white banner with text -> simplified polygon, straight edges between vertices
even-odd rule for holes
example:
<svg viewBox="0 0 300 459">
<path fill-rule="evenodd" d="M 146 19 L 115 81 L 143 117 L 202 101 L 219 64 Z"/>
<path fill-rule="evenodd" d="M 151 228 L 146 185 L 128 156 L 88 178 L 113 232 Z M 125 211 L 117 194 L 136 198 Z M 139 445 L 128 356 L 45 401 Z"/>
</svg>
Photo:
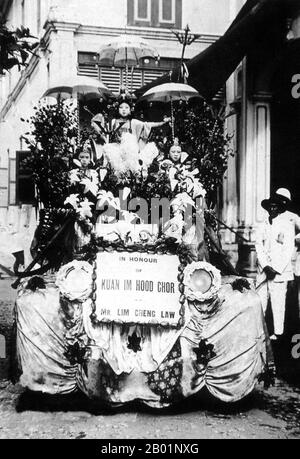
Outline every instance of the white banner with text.
<svg viewBox="0 0 300 459">
<path fill-rule="evenodd" d="M 104 252 L 97 255 L 96 302 L 96 315 L 99 322 L 107 322 L 149 324 L 175 327 L 179 324 L 181 307 L 178 277 L 179 259 L 174 255 L 149 255 L 145 253 L 113 252 Z"/>
</svg>

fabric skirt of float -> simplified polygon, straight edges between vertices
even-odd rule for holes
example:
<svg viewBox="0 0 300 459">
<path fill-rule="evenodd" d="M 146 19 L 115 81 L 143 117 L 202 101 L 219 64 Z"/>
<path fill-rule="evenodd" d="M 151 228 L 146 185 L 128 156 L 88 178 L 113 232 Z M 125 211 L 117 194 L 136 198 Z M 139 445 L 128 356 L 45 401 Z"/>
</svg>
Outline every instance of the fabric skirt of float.
<svg viewBox="0 0 300 459">
<path fill-rule="evenodd" d="M 241 292 L 233 290 L 231 283 L 221 286 L 215 309 L 206 314 L 202 304 L 201 312 L 194 303 L 190 303 L 186 322 L 180 330 L 157 327 L 110 324 L 94 324 L 91 318 L 92 305 L 90 300 L 80 303 L 62 301 L 57 287 L 53 284 L 47 284 L 46 289 L 26 290 L 25 285 L 19 293 L 16 304 L 17 338 L 17 350 L 21 373 L 20 383 L 31 390 L 52 394 L 65 394 L 80 390 L 93 400 L 117 406 L 137 400 L 156 408 L 167 407 L 199 392 L 205 387 L 214 397 L 225 402 L 237 402 L 252 392 L 268 362 L 267 343 L 264 320 L 258 296 L 251 290 Z"/>
</svg>

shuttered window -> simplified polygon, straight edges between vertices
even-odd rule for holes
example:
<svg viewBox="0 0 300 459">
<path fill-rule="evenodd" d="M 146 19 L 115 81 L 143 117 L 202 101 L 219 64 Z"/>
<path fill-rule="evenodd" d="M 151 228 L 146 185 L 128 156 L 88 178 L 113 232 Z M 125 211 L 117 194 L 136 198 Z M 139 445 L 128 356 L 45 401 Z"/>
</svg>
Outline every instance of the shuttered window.
<svg viewBox="0 0 300 459">
<path fill-rule="evenodd" d="M 8 192 L 8 181 L 9 183 L 8 176 L 8 168 L 1 167 L 0 170 L 0 208 L 3 207 L 7 207 L 8 203 L 8 198 L 7 200 Z"/>
<path fill-rule="evenodd" d="M 138 20 L 146 21 L 150 21 L 151 15 L 151 0 L 134 0 L 134 16 L 135 20 L 140 21 Z"/>
<path fill-rule="evenodd" d="M 174 24 L 175 22 L 175 0 L 159 0 L 159 22 L 161 23 L 165 23 Z"/>
<path fill-rule="evenodd" d="M 126 71 L 124 68 L 98 67 L 96 54 L 90 53 L 79 52 L 78 59 L 78 75 L 91 77 L 97 79 L 98 79 L 110 89 L 113 93 L 119 93 L 120 87 L 126 85 Z M 159 67 L 149 67 L 151 66 L 140 68 L 128 69 L 127 86 L 130 91 L 134 91 L 158 78 L 167 72 L 172 68 L 177 65 L 178 61 L 169 59 L 162 59 Z"/>
<path fill-rule="evenodd" d="M 35 190 L 33 178 L 32 174 L 32 170 L 28 166 L 26 159 L 30 156 L 30 152 L 26 151 L 17 151 L 16 154 L 16 203 L 20 205 L 23 204 L 35 204 Z"/>
<path fill-rule="evenodd" d="M 182 29 L 182 0 L 127 0 L 127 17 L 128 25 L 132 26 L 151 27 L 161 27 L 166 28 L 175 27 L 178 29 Z"/>
<path fill-rule="evenodd" d="M 99 72 L 99 76 L 102 83 L 106 85 L 112 92 L 117 93 L 118 93 L 122 84 L 122 80 L 121 69 L 115 69 L 107 67 L 100 67 Z"/>
</svg>

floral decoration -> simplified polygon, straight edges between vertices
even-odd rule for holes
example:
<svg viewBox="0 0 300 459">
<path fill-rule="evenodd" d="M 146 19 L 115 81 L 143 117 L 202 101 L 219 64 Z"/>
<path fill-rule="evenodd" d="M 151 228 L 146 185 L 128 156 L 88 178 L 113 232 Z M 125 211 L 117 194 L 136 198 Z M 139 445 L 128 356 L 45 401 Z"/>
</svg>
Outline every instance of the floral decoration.
<svg viewBox="0 0 300 459">
<path fill-rule="evenodd" d="M 62 296 L 66 298 L 71 301 L 75 301 L 82 302 L 86 301 L 90 296 L 92 292 L 92 283 L 93 267 L 87 262 L 74 260 L 70 263 L 61 267 L 57 274 L 56 279 L 56 284 Z"/>
<path fill-rule="evenodd" d="M 194 301 L 202 303 L 203 302 L 210 302 L 215 300 L 221 287 L 221 275 L 220 271 L 210 264 L 205 262 L 193 262 L 186 267 L 184 271 L 184 278 L 185 294 L 188 300 L 194 302 Z M 206 286 L 203 284 L 203 279 L 197 279 L 197 272 L 202 271 L 209 275 L 205 279 L 211 284 Z M 208 281 L 209 277 L 211 279 Z"/>
</svg>

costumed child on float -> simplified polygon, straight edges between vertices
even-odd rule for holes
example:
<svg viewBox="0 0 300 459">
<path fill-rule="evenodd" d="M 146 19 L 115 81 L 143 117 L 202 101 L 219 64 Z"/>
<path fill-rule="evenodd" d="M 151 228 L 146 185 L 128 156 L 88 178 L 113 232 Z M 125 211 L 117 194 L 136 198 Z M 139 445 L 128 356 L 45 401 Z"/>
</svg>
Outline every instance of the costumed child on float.
<svg viewBox="0 0 300 459">
<path fill-rule="evenodd" d="M 81 151 L 80 150 L 76 158 L 73 159 L 73 162 L 77 167 L 71 170 L 69 174 L 70 181 L 71 187 L 71 191 L 75 193 L 83 194 L 85 198 L 87 198 L 94 202 L 96 200 L 99 189 L 99 179 L 98 172 L 93 168 L 92 159 L 92 151 L 89 142 L 86 142 L 83 147 Z"/>
<path fill-rule="evenodd" d="M 102 156 L 105 165 L 108 161 L 117 174 L 123 173 L 129 170 L 136 172 L 142 170 L 146 171 L 155 158 L 160 154 L 154 142 L 148 142 L 152 128 L 159 127 L 167 124 L 171 121 L 170 118 L 165 117 L 163 122 L 145 122 L 132 117 L 132 113 L 133 105 L 131 96 L 123 90 L 120 95 L 118 101 L 118 117 L 112 120 L 109 131 L 108 132 L 103 114 L 98 114 L 92 119 L 91 124 L 93 128 L 100 136 L 105 144 L 101 147 L 97 146 L 97 157 Z"/>
<path fill-rule="evenodd" d="M 77 250 L 90 242 L 90 235 L 94 225 L 93 216 L 95 206 L 97 201 L 97 197 L 99 189 L 99 179 L 98 172 L 93 168 L 92 159 L 92 151 L 89 142 L 86 142 L 81 150 L 73 161 L 77 168 L 73 169 L 69 172 L 70 187 L 71 195 L 66 199 L 65 204 L 76 210 L 77 217 L 74 228 L 75 229 L 76 241 L 75 245 Z"/>
</svg>

